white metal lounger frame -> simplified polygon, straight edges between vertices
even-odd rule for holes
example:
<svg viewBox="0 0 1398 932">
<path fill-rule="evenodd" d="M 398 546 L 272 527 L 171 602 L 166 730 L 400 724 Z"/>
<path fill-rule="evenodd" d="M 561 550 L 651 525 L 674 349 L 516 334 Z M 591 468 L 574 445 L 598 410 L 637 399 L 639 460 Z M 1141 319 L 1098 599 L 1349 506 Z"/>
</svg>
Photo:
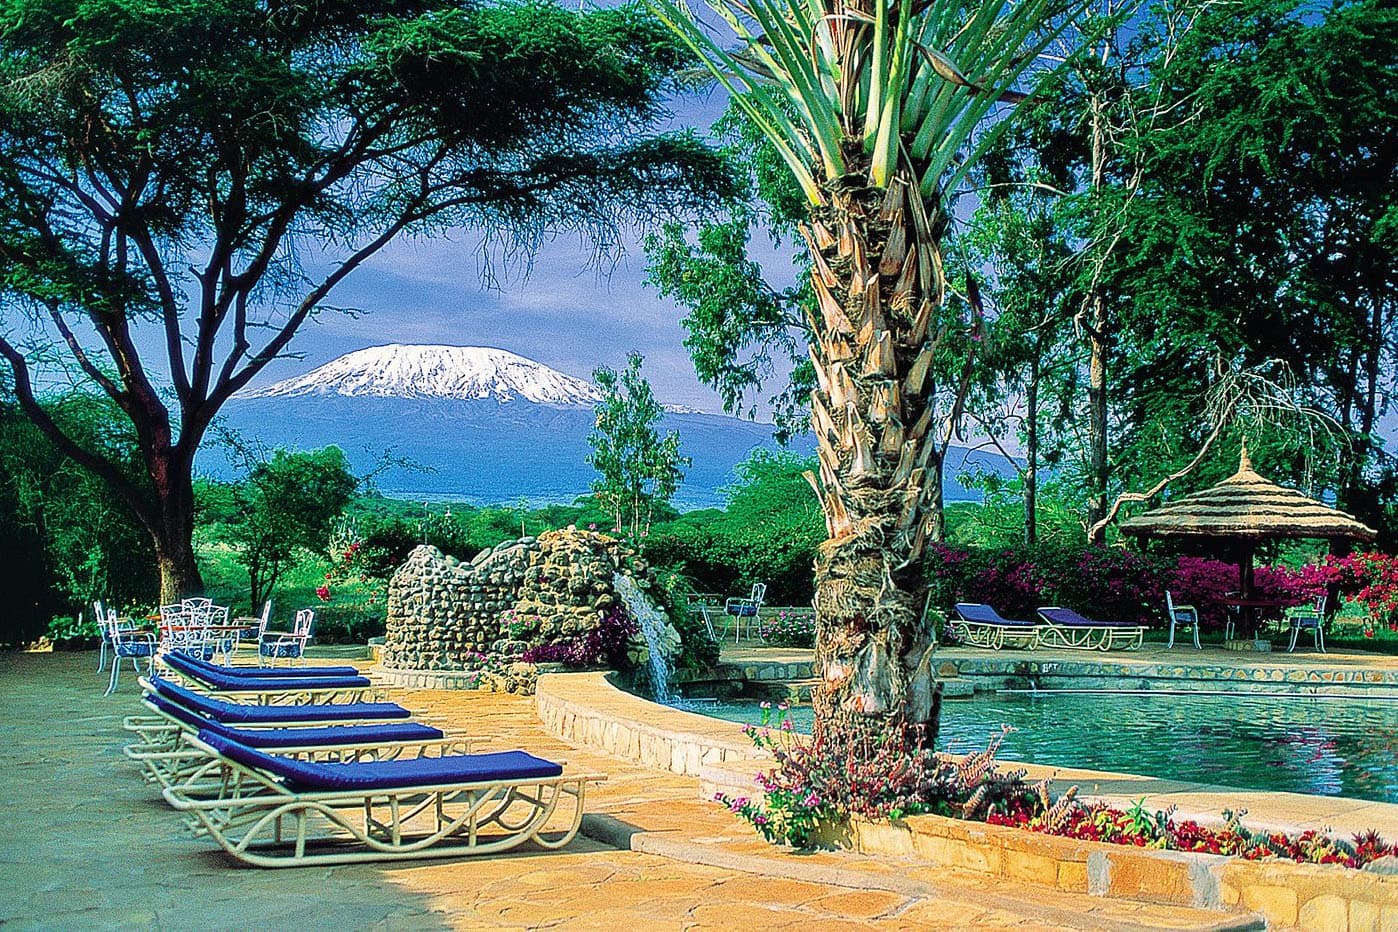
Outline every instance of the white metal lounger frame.
<svg viewBox="0 0 1398 932">
<path fill-rule="evenodd" d="M 975 646 L 998 650 L 1008 645 L 1026 647 L 1032 651 L 1039 645 L 1039 630 L 1037 626 L 1011 626 L 975 621 L 968 621 L 958 614 L 948 620 L 948 625 L 959 639 Z"/>
<path fill-rule="evenodd" d="M 184 674 L 168 666 L 164 666 L 162 677 L 203 696 L 241 704 L 277 706 L 291 706 L 317 704 L 335 704 L 384 701 L 385 694 L 380 688 L 372 686 L 360 687 L 302 688 L 285 689 L 227 690 L 214 687 L 196 677 Z M 143 687 L 147 687 L 147 682 L 142 680 Z M 148 687 L 147 692 L 154 691 Z"/>
<path fill-rule="evenodd" d="M 529 841 L 547 850 L 561 848 L 573 839 L 581 823 L 586 785 L 606 779 L 599 775 L 574 775 L 365 790 L 294 792 L 268 774 L 222 757 L 193 735 L 183 737 L 190 749 L 205 753 L 208 758 L 177 783 L 161 791 L 171 807 L 188 814 L 187 823 L 196 835 L 210 835 L 230 855 L 256 867 L 279 867 L 447 857 L 504 852 Z M 546 838 L 544 832 L 564 796 L 572 801 L 565 828 Z"/>
<path fill-rule="evenodd" d="M 1135 650 L 1142 646 L 1146 630 L 1146 626 L 1104 625 L 1061 625 L 1054 622 L 1041 612 L 1040 616 L 1043 622 L 1038 628 L 1040 645 L 1067 649 L 1108 651 L 1114 649 Z"/>
<path fill-rule="evenodd" d="M 146 703 L 153 715 L 125 717 L 123 727 L 138 739 L 124 748 L 124 756 L 142 766 L 144 780 L 166 787 L 186 776 L 194 765 L 207 761 L 209 755 L 183 746 L 182 737 L 197 733 L 193 726 Z M 328 745 L 310 745 L 268 748 L 267 752 L 299 759 L 327 762 L 381 761 L 402 759 L 406 757 L 428 757 L 470 753 L 470 740 L 463 736 L 445 735 L 439 739 L 424 739 Z"/>
</svg>

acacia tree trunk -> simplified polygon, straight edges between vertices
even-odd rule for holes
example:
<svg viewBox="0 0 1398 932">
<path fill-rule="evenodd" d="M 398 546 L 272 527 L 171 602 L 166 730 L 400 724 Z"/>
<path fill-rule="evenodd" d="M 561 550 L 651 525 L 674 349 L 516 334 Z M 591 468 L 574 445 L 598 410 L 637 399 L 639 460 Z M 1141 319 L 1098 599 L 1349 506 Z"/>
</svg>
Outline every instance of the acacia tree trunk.
<svg viewBox="0 0 1398 932">
<path fill-rule="evenodd" d="M 933 346 L 927 330 L 942 295 L 936 239 L 918 238 L 913 213 L 925 210 L 913 187 L 895 178 L 887 191 L 863 185 L 866 173 L 853 169 L 829 188 L 827 206 L 816 211 L 807 234 L 819 311 L 813 316 L 811 353 L 819 383 L 811 398 L 821 480 L 807 475 L 821 496 L 829 537 L 819 548 L 815 569 L 816 661 L 822 683 L 813 692 L 817 739 L 870 745 L 903 729 L 927 747 L 935 741 L 941 694 L 931 664 L 933 632 L 923 616 L 926 582 L 919 563 L 928 537 L 940 534 L 935 505 L 940 502 L 929 399 Z"/>
<path fill-rule="evenodd" d="M 193 544 L 194 506 L 192 466 L 178 449 L 155 454 L 165 460 L 164 468 L 151 470 L 156 484 L 157 510 L 146 522 L 153 539 L 160 580 L 160 600 L 162 604 L 173 603 L 188 595 L 203 592 L 203 581 L 198 567 Z"/>
</svg>

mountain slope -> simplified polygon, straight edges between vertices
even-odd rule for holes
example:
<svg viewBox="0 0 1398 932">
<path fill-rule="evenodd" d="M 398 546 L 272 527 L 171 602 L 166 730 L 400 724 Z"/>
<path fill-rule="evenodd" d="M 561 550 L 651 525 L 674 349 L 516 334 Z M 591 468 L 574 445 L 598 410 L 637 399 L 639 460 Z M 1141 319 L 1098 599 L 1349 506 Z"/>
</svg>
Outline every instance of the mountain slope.
<svg viewBox="0 0 1398 932">
<path fill-rule="evenodd" d="M 539 404 L 592 405 L 601 397 L 597 389 L 589 383 L 508 351 L 485 347 L 389 344 L 348 353 L 301 376 L 243 395 L 248 398 L 269 398 L 314 395 L 364 396 L 397 398 L 488 399 L 504 402 L 519 400 Z"/>
<path fill-rule="evenodd" d="M 506 351 L 471 347 L 411 347 L 394 345 L 353 352 L 304 375 L 228 401 L 219 425 L 265 448 L 313 449 L 333 443 L 343 449 L 356 473 L 375 471 L 387 456 L 417 464 L 429 471 L 394 465 L 378 472 L 375 482 L 385 494 L 410 498 L 466 501 L 474 504 L 570 502 L 586 492 L 595 474 L 586 461 L 597 389 L 590 384 Z M 733 467 L 757 447 L 775 448 L 770 425 L 685 409 L 668 410 L 660 430 L 679 430 L 683 452 L 694 460 L 674 502 L 681 508 L 721 506 L 720 489 L 733 481 Z M 947 501 L 974 498 L 953 478 L 967 466 L 1006 471 L 1004 461 L 987 453 L 952 449 L 947 462 Z M 229 478 L 234 470 L 225 451 L 212 446 L 200 456 L 200 470 L 215 477 Z M 803 454 L 813 453 L 813 443 L 804 437 L 793 446 Z"/>
</svg>

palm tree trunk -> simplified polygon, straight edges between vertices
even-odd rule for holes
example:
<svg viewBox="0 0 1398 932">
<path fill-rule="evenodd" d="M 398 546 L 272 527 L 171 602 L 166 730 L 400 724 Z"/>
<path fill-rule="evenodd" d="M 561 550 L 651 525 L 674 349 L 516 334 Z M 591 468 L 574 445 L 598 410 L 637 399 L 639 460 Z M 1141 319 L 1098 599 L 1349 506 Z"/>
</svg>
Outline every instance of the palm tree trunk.
<svg viewBox="0 0 1398 932">
<path fill-rule="evenodd" d="M 827 207 L 816 211 L 807 232 L 819 310 L 813 315 L 811 351 L 819 386 L 812 394 L 812 416 L 821 478 L 808 477 L 821 495 L 829 536 L 819 549 L 816 565 L 817 666 L 822 683 L 813 694 L 817 738 L 870 743 L 906 726 L 928 747 L 935 741 L 940 697 L 931 663 L 933 633 L 922 615 L 927 585 L 920 564 L 926 540 L 937 529 L 933 514 L 941 493 L 929 458 L 936 455 L 929 404 L 932 354 L 928 326 L 942 297 L 936 238 L 915 233 L 931 227 L 914 215 L 924 209 L 913 188 L 895 179 L 887 191 L 860 184 L 861 173 L 851 173 L 830 187 Z"/>
</svg>

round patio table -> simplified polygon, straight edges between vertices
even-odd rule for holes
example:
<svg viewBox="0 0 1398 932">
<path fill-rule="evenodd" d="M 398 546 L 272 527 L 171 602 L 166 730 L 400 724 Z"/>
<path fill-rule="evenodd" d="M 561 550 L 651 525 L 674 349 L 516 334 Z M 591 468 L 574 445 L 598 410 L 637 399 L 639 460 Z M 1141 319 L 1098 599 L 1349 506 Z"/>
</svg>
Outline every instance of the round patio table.
<svg viewBox="0 0 1398 932">
<path fill-rule="evenodd" d="M 1285 608 L 1297 604 L 1295 600 L 1253 597 L 1225 597 L 1219 600 L 1224 605 L 1238 608 L 1240 612 L 1241 629 L 1247 639 L 1256 639 L 1258 634 L 1258 620 L 1265 611 Z"/>
</svg>

